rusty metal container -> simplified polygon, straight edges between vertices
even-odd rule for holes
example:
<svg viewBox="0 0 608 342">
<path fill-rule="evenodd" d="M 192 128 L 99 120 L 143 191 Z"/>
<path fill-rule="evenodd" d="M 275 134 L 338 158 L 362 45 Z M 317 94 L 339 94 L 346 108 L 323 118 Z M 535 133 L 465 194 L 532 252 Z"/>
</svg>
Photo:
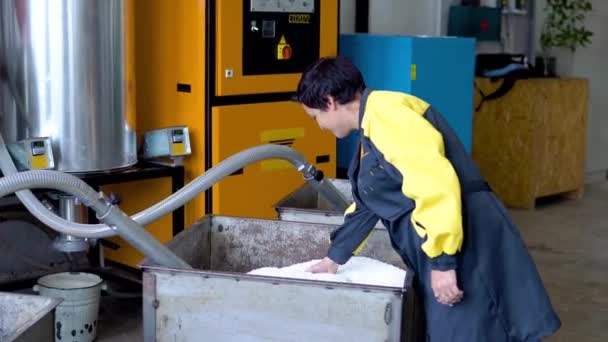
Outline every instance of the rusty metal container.
<svg viewBox="0 0 608 342">
<path fill-rule="evenodd" d="M 418 311 L 412 286 L 412 273 L 407 270 L 403 287 L 391 287 L 251 275 L 246 273 L 260 267 L 282 267 L 323 257 L 329 246 L 329 235 L 334 225 L 214 216 L 208 216 L 178 235 L 167 244 L 171 250 L 193 266 L 195 270 L 169 269 L 157 266 L 146 260 L 142 263 L 144 286 L 144 341 L 151 341 L 320 341 L 380 341 L 415 341 L 419 332 Z M 376 228 L 360 254 L 405 269 L 401 257 L 392 249 L 386 230 Z"/>
</svg>

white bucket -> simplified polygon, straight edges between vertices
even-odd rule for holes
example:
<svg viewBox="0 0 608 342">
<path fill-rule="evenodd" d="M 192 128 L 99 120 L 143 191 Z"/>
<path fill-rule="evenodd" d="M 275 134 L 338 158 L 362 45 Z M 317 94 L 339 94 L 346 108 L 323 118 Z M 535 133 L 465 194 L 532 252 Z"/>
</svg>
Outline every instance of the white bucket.
<svg viewBox="0 0 608 342">
<path fill-rule="evenodd" d="M 105 286 L 102 279 L 94 274 L 73 272 L 65 272 L 45 276 L 38 279 L 37 283 L 34 287 L 34 291 L 38 292 L 40 295 L 63 299 L 63 302 L 56 308 L 55 321 L 55 342 L 61 342 L 69 341 L 72 342 L 90 342 L 95 340 L 97 334 L 98 316 L 100 297 L 100 290 Z"/>
</svg>

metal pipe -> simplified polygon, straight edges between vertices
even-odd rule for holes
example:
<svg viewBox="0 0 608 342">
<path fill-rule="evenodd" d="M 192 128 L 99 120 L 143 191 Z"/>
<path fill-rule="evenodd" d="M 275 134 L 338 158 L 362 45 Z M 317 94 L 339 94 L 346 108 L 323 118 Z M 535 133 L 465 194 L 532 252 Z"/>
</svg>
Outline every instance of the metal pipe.
<svg viewBox="0 0 608 342">
<path fill-rule="evenodd" d="M 315 180 L 308 181 L 317 191 L 320 194 L 327 199 L 330 203 L 334 205 L 335 209 L 340 212 L 344 212 L 348 208 L 349 204 L 347 200 L 337 188 L 327 178 L 323 178 L 319 181 Z"/>
<path fill-rule="evenodd" d="M 188 264 L 177 256 L 152 236 L 140 225 L 115 206 L 110 204 L 103 195 L 97 193 L 80 179 L 71 175 L 55 171 L 38 170 L 22 172 L 13 175 L 0 178 L 0 197 L 24 189 L 35 188 L 56 189 L 73 196 L 96 212 L 98 219 L 115 229 L 117 233 L 154 262 L 169 268 L 191 268 Z"/>
<path fill-rule="evenodd" d="M 167 267 L 179 269 L 192 269 L 192 267 L 172 252 L 164 245 L 151 235 L 140 225 L 115 206 L 111 205 L 108 211 L 105 215 L 97 217 L 102 221 L 114 227 L 119 235 L 129 243 L 143 253 L 147 257 L 154 260 L 158 265 L 164 265 Z"/>
<path fill-rule="evenodd" d="M 87 207 L 82 205 L 72 196 L 62 193 L 53 196 L 58 199 L 59 203 L 58 210 L 61 217 L 71 222 L 84 223 L 88 222 L 88 214 Z M 66 234 L 60 234 L 53 242 L 53 247 L 58 250 L 64 252 L 80 252 L 87 251 L 89 247 L 89 243 L 86 238 L 84 238 Z"/>
</svg>

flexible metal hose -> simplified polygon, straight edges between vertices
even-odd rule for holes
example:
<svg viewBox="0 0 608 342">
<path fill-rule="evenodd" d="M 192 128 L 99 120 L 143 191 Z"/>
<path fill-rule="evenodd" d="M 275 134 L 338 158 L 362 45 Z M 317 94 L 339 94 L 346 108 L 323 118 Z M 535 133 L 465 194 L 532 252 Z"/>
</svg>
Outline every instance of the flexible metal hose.
<svg viewBox="0 0 608 342">
<path fill-rule="evenodd" d="M 156 239 L 141 225 L 136 222 L 115 206 L 109 204 L 109 202 L 79 178 L 68 174 L 56 171 L 38 170 L 21 172 L 0 178 L 0 197 L 25 189 L 38 188 L 59 190 L 75 197 L 82 203 L 95 211 L 99 220 L 111 227 L 124 239 L 157 264 L 169 267 L 190 269 L 191 267 Z"/>
<path fill-rule="evenodd" d="M 209 188 L 218 181 L 247 165 L 260 160 L 277 158 L 289 161 L 298 171 L 302 173 L 305 179 L 313 184 L 318 191 L 334 204 L 340 210 L 345 210 L 348 204 L 335 187 L 331 183 L 324 180 L 321 173 L 314 168 L 300 153 L 286 146 L 269 144 L 255 147 L 242 151 L 228 158 L 209 170 L 169 197 L 132 217 L 139 224 L 146 225 L 173 211 Z M 117 233 L 104 224 L 83 224 L 67 221 L 49 210 L 28 190 L 17 191 L 18 197 L 32 214 L 45 224 L 61 233 L 75 236 L 91 238 L 103 238 L 113 236 Z M 0 133 L 0 168 L 5 175 L 13 175 L 17 172 Z"/>
<path fill-rule="evenodd" d="M 223 178 L 231 174 L 245 166 L 258 161 L 268 159 L 282 159 L 291 163 L 303 176 L 307 181 L 312 182 L 315 187 L 330 201 L 337 204 L 338 208 L 346 209 L 348 205 L 347 201 L 343 198 L 338 190 L 329 182 L 325 182 L 321 173 L 315 167 L 308 163 L 302 155 L 289 147 L 278 145 L 268 144 L 251 148 L 240 152 L 226 159 L 197 178 L 173 195 L 142 212 L 134 216 L 135 220 L 144 224 L 155 221 L 169 212 L 175 210 L 201 193 L 205 191 Z"/>
<path fill-rule="evenodd" d="M 102 215 L 106 213 L 107 209 L 107 205 L 102 201 L 100 201 L 97 192 L 80 179 L 71 175 L 56 171 L 39 170 L 20 172 L 0 178 L 0 197 L 25 189 L 39 188 L 54 189 L 73 195 L 81 201 L 81 203 L 91 208 Z"/>
<path fill-rule="evenodd" d="M 22 190 L 16 192 L 17 197 L 32 214 L 43 223 L 59 232 L 64 234 L 90 238 L 101 238 L 113 236 L 117 233 L 105 224 L 89 225 L 76 223 L 65 220 L 46 208 L 30 190 Z M 0 169 L 5 176 L 13 175 L 18 173 L 10 155 L 7 149 L 2 135 L 0 133 Z"/>
</svg>

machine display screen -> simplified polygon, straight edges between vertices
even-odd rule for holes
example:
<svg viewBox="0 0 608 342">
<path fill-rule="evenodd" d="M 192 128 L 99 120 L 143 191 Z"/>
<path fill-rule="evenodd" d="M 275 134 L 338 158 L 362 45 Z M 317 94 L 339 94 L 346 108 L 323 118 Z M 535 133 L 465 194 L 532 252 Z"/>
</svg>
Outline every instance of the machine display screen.
<svg viewBox="0 0 608 342">
<path fill-rule="evenodd" d="M 172 142 L 175 143 L 183 143 L 184 139 L 183 130 L 173 130 L 172 133 Z"/>
<path fill-rule="evenodd" d="M 33 141 L 35 142 L 31 142 L 31 146 L 32 156 L 44 155 L 46 151 L 44 141 Z"/>
<path fill-rule="evenodd" d="M 251 12 L 280 12 L 303 13 L 314 13 L 315 5 L 313 0 L 251 0 Z"/>
</svg>

